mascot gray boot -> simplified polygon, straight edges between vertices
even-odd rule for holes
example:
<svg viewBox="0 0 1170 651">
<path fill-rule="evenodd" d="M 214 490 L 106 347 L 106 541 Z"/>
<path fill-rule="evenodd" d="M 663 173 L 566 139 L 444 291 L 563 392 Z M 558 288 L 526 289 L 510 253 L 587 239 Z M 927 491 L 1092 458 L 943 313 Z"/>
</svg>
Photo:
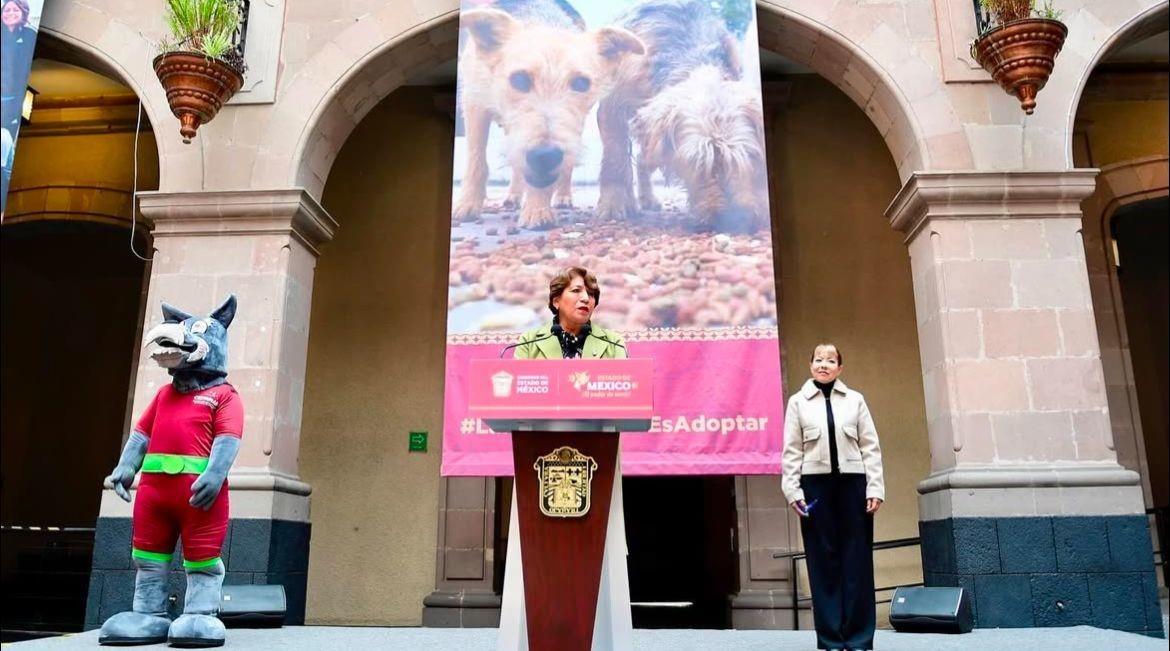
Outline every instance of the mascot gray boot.
<svg viewBox="0 0 1170 651">
<path fill-rule="evenodd" d="M 132 611 L 119 613 L 106 620 L 101 629 L 99 639 L 100 645 L 123 646 L 160 643 L 166 641 L 171 622 L 166 616 L 168 562 L 135 558 L 134 561 L 138 569 Z"/>
<path fill-rule="evenodd" d="M 223 646 L 227 634 L 224 625 L 217 617 L 222 594 L 222 585 L 225 571 L 222 561 L 217 559 L 215 564 L 205 567 L 187 569 L 187 584 L 184 613 L 170 625 L 169 642 L 171 646 L 183 648 L 198 648 Z"/>
</svg>

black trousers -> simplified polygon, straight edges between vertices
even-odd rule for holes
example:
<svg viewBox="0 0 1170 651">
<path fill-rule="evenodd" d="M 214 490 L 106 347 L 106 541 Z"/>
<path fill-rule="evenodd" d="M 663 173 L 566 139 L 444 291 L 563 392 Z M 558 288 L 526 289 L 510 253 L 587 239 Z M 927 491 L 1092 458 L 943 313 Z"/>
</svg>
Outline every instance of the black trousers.
<svg viewBox="0 0 1170 651">
<path fill-rule="evenodd" d="M 801 527 L 811 587 L 814 619 L 819 649 L 872 649 L 876 619 L 872 552 L 873 534 L 873 517 L 865 512 L 866 477 L 862 474 L 803 475 L 801 482 L 807 504 L 817 501 L 809 516 L 801 519 Z"/>
</svg>

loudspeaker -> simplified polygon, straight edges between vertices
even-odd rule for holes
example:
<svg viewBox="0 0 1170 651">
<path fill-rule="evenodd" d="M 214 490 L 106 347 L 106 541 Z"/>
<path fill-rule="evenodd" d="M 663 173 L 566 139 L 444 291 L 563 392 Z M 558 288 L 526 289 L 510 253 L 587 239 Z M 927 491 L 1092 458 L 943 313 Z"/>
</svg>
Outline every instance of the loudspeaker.
<svg viewBox="0 0 1170 651">
<path fill-rule="evenodd" d="M 278 584 L 271 585 L 223 585 L 218 617 L 228 628 L 270 628 L 282 626 L 286 615 L 286 599 L 284 587 Z"/>
<path fill-rule="evenodd" d="M 901 632 L 952 633 L 967 633 L 973 629 L 973 621 L 968 594 L 961 587 L 901 587 L 896 589 L 892 599 L 889 620 L 894 629 Z"/>
</svg>

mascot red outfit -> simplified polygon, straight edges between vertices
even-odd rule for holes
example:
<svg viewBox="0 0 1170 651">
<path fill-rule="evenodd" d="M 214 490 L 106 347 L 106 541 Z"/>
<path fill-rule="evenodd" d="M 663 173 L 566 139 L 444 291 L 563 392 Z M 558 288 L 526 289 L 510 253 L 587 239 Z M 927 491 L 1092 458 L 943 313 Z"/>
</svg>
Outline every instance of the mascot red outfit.
<svg viewBox="0 0 1170 651">
<path fill-rule="evenodd" d="M 152 329 L 146 338 L 153 359 L 169 371 L 173 381 L 159 390 L 134 427 L 117 466 L 107 479 L 122 498 L 130 502 L 129 490 L 139 469 L 142 474 L 133 508 L 132 555 L 137 571 L 133 610 L 117 614 L 104 623 L 99 639 L 102 645 L 151 644 L 168 640 L 172 646 L 193 647 L 221 646 L 225 640 L 224 625 L 216 618 L 225 570 L 220 555 L 229 522 L 227 475 L 238 452 L 244 421 L 243 405 L 235 389 L 226 382 L 226 330 L 235 316 L 236 302 L 234 295 L 208 317 L 195 317 L 163 304 L 164 322 Z M 168 568 L 178 539 L 181 543 L 188 581 L 183 615 L 172 623 L 166 616 Z"/>
<path fill-rule="evenodd" d="M 208 466 L 215 438 L 222 436 L 241 438 L 244 418 L 242 402 L 231 384 L 223 384 L 185 395 L 169 384 L 161 388 L 134 428 L 149 440 L 134 508 L 133 556 L 147 558 L 170 557 L 176 542 L 181 536 L 185 568 L 213 564 L 219 557 L 228 526 L 228 492 L 222 490 L 207 509 L 193 508 L 189 502 L 192 498 L 192 486 Z"/>
</svg>

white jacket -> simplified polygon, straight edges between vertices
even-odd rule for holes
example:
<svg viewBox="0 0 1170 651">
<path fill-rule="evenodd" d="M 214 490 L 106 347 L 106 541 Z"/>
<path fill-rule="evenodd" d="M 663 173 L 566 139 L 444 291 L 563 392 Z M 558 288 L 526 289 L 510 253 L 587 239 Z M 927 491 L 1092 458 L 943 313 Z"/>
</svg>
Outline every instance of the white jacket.
<svg viewBox="0 0 1170 651">
<path fill-rule="evenodd" d="M 789 503 L 805 499 L 799 483 L 803 474 L 827 474 L 831 472 L 830 445 L 827 439 L 827 417 L 823 394 L 810 379 L 790 398 L 785 415 L 784 442 L 782 461 L 782 489 Z M 850 389 L 838 378 L 831 393 L 831 401 L 835 426 L 839 468 L 842 473 L 865 473 L 867 482 L 866 497 L 884 499 L 884 486 L 881 451 L 875 426 L 862 393 Z"/>
</svg>

